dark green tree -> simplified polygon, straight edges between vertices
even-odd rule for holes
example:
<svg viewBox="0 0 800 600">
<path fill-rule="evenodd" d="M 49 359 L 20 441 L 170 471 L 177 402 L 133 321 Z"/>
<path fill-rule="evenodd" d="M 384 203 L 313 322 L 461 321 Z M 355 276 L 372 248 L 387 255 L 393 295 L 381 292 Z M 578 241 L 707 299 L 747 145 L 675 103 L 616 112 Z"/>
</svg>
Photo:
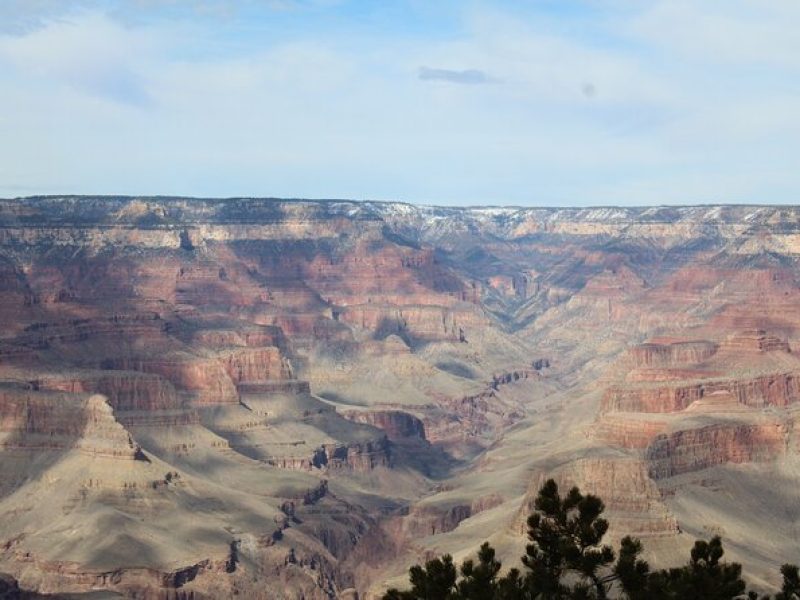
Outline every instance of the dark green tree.
<svg viewBox="0 0 800 600">
<path fill-rule="evenodd" d="M 790 564 L 784 564 L 780 571 L 783 578 L 783 583 L 781 591 L 776 595 L 775 600 L 800 600 L 800 574 L 797 566 Z"/>
<path fill-rule="evenodd" d="M 690 562 L 682 568 L 671 569 L 664 574 L 665 583 L 673 597 L 685 600 L 732 600 L 745 595 L 746 584 L 741 577 L 741 564 L 721 562 L 724 551 L 719 535 L 709 541 L 697 540 L 692 548 Z"/>
<path fill-rule="evenodd" d="M 519 570 L 513 567 L 504 577 L 498 579 L 496 589 L 496 600 L 529 600 L 530 597 L 525 593 L 524 586 L 524 580 Z"/>
<path fill-rule="evenodd" d="M 716 537 L 708 542 L 700 540 L 695 543 L 688 563 L 682 567 L 651 572 L 648 563 L 638 558 L 642 549 L 640 541 L 629 538 L 623 539 L 620 550 L 620 557 L 615 567 L 621 591 L 628 600 L 732 600 L 746 597 L 751 600 L 758 600 L 758 594 L 754 592 L 745 593 L 746 584 L 741 577 L 741 564 L 721 562 L 724 552 L 720 538 Z M 760 600 L 769 600 L 767 596 Z"/>
<path fill-rule="evenodd" d="M 457 600 L 456 580 L 457 576 L 456 568 L 450 555 L 445 556 L 427 561 L 424 567 L 417 565 L 408 570 L 412 588 L 408 591 L 400 591 L 396 589 L 389 589 L 383 597 L 383 600 Z"/>
<path fill-rule="evenodd" d="M 646 561 L 639 558 L 642 551 L 642 545 L 640 541 L 627 536 L 621 541 L 618 559 L 614 567 L 614 572 L 617 578 L 621 590 L 628 600 L 654 600 L 660 596 L 650 589 L 649 583 L 652 576 L 649 565 Z"/>
<path fill-rule="evenodd" d="M 606 599 L 611 583 L 616 577 L 610 566 L 614 560 L 614 553 L 610 546 L 600 544 L 608 528 L 608 522 L 600 516 L 604 510 L 604 503 L 596 496 L 583 494 L 574 486 L 565 497 L 561 498 L 556 482 L 550 478 L 542 487 L 535 501 L 535 510 L 528 520 L 528 536 L 531 541 L 521 562 L 530 570 L 525 577 L 525 588 L 529 597 L 544 600 L 555 600 L 578 597 Z M 577 583 L 570 585 L 564 581 L 569 577 L 577 579 Z"/>
<path fill-rule="evenodd" d="M 502 565 L 495 557 L 495 550 L 485 541 L 479 549 L 477 565 L 472 559 L 465 560 L 460 568 L 460 572 L 462 577 L 457 586 L 458 597 L 473 600 L 495 600 L 497 596 L 497 577 Z"/>
<path fill-rule="evenodd" d="M 724 551 L 720 537 L 695 542 L 688 563 L 681 567 L 651 571 L 649 564 L 641 558 L 642 546 L 639 540 L 628 537 L 622 539 L 616 563 L 611 548 L 601 543 L 609 525 L 601 516 L 605 507 L 599 497 L 583 494 L 575 487 L 562 499 L 555 481 L 549 480 L 541 489 L 535 503 L 535 510 L 528 520 L 530 542 L 522 559 L 525 570 L 512 569 L 500 578 L 501 563 L 496 559 L 495 551 L 487 542 L 481 546 L 476 561 L 468 558 L 460 567 L 460 580 L 450 555 L 428 561 L 424 567 L 416 566 L 410 569 L 411 590 L 407 591 L 389 590 L 382 600 L 603 600 L 609 597 L 632 600 L 771 600 L 770 596 L 746 591 L 746 585 L 741 576 L 741 565 L 723 561 Z M 773 600 L 800 600 L 800 571 L 796 565 L 784 564 L 781 569 L 784 584 Z"/>
</svg>

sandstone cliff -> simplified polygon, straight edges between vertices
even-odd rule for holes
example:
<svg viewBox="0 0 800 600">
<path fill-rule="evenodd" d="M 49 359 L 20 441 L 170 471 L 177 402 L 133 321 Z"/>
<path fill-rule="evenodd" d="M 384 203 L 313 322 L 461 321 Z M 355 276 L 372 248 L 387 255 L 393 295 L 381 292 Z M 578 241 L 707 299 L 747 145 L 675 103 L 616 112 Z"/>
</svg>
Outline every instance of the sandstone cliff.
<svg viewBox="0 0 800 600">
<path fill-rule="evenodd" d="M 693 511 L 703 498 L 703 520 L 743 522 L 737 504 L 759 507 L 756 488 L 781 480 L 791 489 L 798 446 L 794 430 L 800 363 L 793 350 L 800 338 L 799 213 L 795 207 L 509 208 L 422 207 L 396 203 L 251 199 L 43 197 L 0 201 L 0 502 L 0 571 L 13 574 L 23 589 L 57 593 L 98 589 L 142 597 L 258 597 L 267 583 L 290 599 L 378 594 L 389 578 L 404 575 L 408 563 L 445 550 L 463 556 L 491 537 L 509 565 L 517 559 L 525 515 L 540 483 L 550 475 L 605 498 L 615 537 L 629 532 L 650 539 L 666 557 L 703 529 Z M 760 562 L 735 555 L 737 538 L 768 538 L 758 556 L 793 560 L 795 521 L 780 529 L 767 517 L 730 532 L 733 556 L 758 570 Z M 780 487 L 768 509 L 788 514 Z"/>
</svg>

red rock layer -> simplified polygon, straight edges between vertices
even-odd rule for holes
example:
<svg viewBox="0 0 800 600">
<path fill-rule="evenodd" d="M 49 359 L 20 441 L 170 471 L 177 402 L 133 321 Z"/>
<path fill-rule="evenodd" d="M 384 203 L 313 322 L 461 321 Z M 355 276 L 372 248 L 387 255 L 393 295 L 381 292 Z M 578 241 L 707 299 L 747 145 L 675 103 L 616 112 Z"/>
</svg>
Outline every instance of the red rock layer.
<svg viewBox="0 0 800 600">
<path fill-rule="evenodd" d="M 133 442 L 129 434 L 115 419 L 111 408 L 102 395 L 79 396 L 50 392 L 40 392 L 5 386 L 0 392 L 0 446 L 7 448 L 35 450 L 50 450 L 76 448 L 88 454 L 134 460 L 142 457 L 140 449 Z"/>
<path fill-rule="evenodd" d="M 792 373 L 779 373 L 740 380 L 725 380 L 663 386 L 652 386 L 630 387 L 617 385 L 609 387 L 602 400 L 601 412 L 628 412 L 665 413 L 681 411 L 690 406 L 693 402 L 717 391 L 728 391 L 740 402 L 748 406 L 759 408 L 766 406 L 784 407 L 800 400 L 800 374 Z"/>
<path fill-rule="evenodd" d="M 699 363 L 711 357 L 717 350 L 717 344 L 708 341 L 700 340 L 698 341 L 678 341 L 670 343 L 647 343 L 635 346 L 629 350 L 629 355 L 634 365 L 638 367 L 665 367 L 683 364 L 692 364 Z"/>
<path fill-rule="evenodd" d="M 414 438 L 425 440 L 425 430 L 423 422 L 418 418 L 406 412 L 395 410 L 371 410 L 369 411 L 345 411 L 341 413 L 346 419 L 356 422 L 371 425 L 384 431 L 390 440 Z"/>
<path fill-rule="evenodd" d="M 44 390 L 53 390 L 71 393 L 99 393 L 106 396 L 113 409 L 120 411 L 154 411 L 181 408 L 181 403 L 172 384 L 158 375 L 128 371 L 104 371 L 66 376 L 49 376 L 33 381 L 34 387 Z"/>
<path fill-rule="evenodd" d="M 591 430 L 592 435 L 598 439 L 610 445 L 630 449 L 645 449 L 653 439 L 666 429 L 667 423 L 663 421 L 648 420 L 611 413 L 603 415 L 596 421 Z"/>
<path fill-rule="evenodd" d="M 335 318 L 341 322 L 374 332 L 378 336 L 383 337 L 394 334 L 420 340 L 442 340 L 461 341 L 466 339 L 466 331 L 471 328 L 479 328 L 487 325 L 487 319 L 473 307 L 455 308 L 444 308 L 433 305 L 406 306 L 401 308 L 390 304 L 379 305 L 367 304 L 347 307 L 336 313 Z"/>
<path fill-rule="evenodd" d="M 310 393 L 310 386 L 309 382 L 300 380 L 275 380 L 269 381 L 246 382 L 240 383 L 237 387 L 240 393 L 244 395 L 249 394 L 287 394 L 291 395 L 306 394 Z"/>
<path fill-rule="evenodd" d="M 328 471 L 347 470 L 362 473 L 366 473 L 378 467 L 391 467 L 391 456 L 388 442 L 386 438 L 344 445 L 340 444 L 326 444 L 315 450 L 311 455 L 299 456 L 277 456 L 267 459 L 268 464 L 284 469 L 309 471 L 313 469 L 323 469 Z"/>
<path fill-rule="evenodd" d="M 470 518 L 473 514 L 471 504 L 458 504 L 457 505 L 441 507 L 433 505 L 423 505 L 414 507 L 407 517 L 403 517 L 402 526 L 403 534 L 410 539 L 444 533 L 454 530 L 463 520 Z"/>
<path fill-rule="evenodd" d="M 426 415 L 423 419 L 425 426 L 427 439 L 432 442 L 447 442 L 457 440 L 476 439 L 509 425 L 523 416 L 512 406 L 503 402 L 496 389 L 490 385 L 488 390 L 475 394 L 454 398 L 438 394 L 433 396 L 441 413 Z"/>
<path fill-rule="evenodd" d="M 773 459 L 783 453 L 786 448 L 788 431 L 786 423 L 774 422 L 752 424 L 748 423 L 736 424 L 721 423 L 699 428 L 683 430 L 657 436 L 645 451 L 645 456 L 648 462 L 648 474 L 656 480 L 727 463 L 759 462 Z"/>
<path fill-rule="evenodd" d="M 226 372 L 235 384 L 259 382 L 264 381 L 293 379 L 293 375 L 289 363 L 282 355 L 279 349 L 275 347 L 267 348 L 253 348 L 230 350 L 221 354 L 220 359 Z"/>
<path fill-rule="evenodd" d="M 241 331 L 213 329 L 195 332 L 192 336 L 192 344 L 217 349 L 223 349 L 235 346 L 260 347 L 268 347 L 272 346 L 281 348 L 287 343 L 282 330 L 278 327 L 272 326 L 263 326 L 256 329 L 245 329 Z"/>
<path fill-rule="evenodd" d="M 9 435 L 5 438 L 5 445 L 16 444 L 25 445 L 25 434 L 37 434 L 44 437 L 39 439 L 43 443 L 47 442 L 53 447 L 64 447 L 70 438 L 78 438 L 86 427 L 86 414 L 81 409 L 81 402 L 76 396 L 52 392 L 38 392 L 18 386 L 4 385 L 0 390 L 0 431 Z"/>
<path fill-rule="evenodd" d="M 787 341 L 769 334 L 765 331 L 760 329 L 754 329 L 736 333 L 728 337 L 722 344 L 722 348 L 732 353 L 741 352 L 745 353 L 750 352 L 790 352 L 790 348 Z"/>
<path fill-rule="evenodd" d="M 101 359 L 84 348 L 91 348 L 92 343 L 119 344 L 133 343 L 146 344 L 155 349 L 161 349 L 168 340 L 166 333 L 167 325 L 156 313 L 121 314 L 100 318 L 83 318 L 66 321 L 43 321 L 31 323 L 10 342 L 0 343 L 0 361 L 16 363 L 12 357 L 23 356 L 31 359 L 23 362 L 29 364 L 38 364 L 37 354 L 50 349 L 64 351 L 70 353 L 69 359 L 85 363 L 98 363 Z"/>
<path fill-rule="evenodd" d="M 115 369 L 130 370 L 156 374 L 170 381 L 179 391 L 187 393 L 194 404 L 200 405 L 213 404 L 238 403 L 239 397 L 235 386 L 221 362 L 213 358 L 203 358 L 184 354 L 179 356 L 166 356 L 154 359 L 132 358 L 116 359 L 107 364 Z"/>
</svg>

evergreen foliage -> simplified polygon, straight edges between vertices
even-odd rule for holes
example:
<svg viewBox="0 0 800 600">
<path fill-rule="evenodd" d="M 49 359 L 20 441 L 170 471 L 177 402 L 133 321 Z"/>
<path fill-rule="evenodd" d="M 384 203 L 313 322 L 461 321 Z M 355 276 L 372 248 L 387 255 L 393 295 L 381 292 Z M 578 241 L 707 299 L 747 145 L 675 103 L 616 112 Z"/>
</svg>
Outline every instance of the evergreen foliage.
<svg viewBox="0 0 800 600">
<path fill-rule="evenodd" d="M 781 567 L 783 589 L 775 596 L 760 596 L 754 591 L 747 592 L 740 564 L 723 562 L 724 550 L 719 536 L 708 541 L 696 540 L 686 564 L 681 567 L 652 571 L 649 564 L 640 558 L 643 548 L 639 539 L 624 537 L 617 553 L 602 541 L 608 529 L 608 522 L 601 516 L 605 508 L 601 499 L 590 494 L 584 496 L 576 486 L 562 498 L 555 480 L 550 479 L 540 490 L 534 504 L 535 509 L 528 519 L 528 544 L 522 560 L 523 570 L 513 568 L 500 577 L 502 566 L 488 542 L 481 545 L 476 561 L 467 558 L 457 570 L 450 555 L 428 561 L 424 567 L 414 566 L 409 570 L 411 587 L 408 591 L 388 590 L 382 600 L 606 600 L 610 598 L 627 600 L 800 600 L 800 572 L 797 566 L 786 564 Z"/>
</svg>

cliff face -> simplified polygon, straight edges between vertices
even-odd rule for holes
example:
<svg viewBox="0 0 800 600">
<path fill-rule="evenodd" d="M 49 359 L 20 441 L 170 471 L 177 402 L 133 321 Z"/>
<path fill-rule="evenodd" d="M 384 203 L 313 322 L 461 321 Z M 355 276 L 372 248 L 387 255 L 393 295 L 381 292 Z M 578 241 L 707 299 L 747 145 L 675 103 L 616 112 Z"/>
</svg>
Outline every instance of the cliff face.
<svg viewBox="0 0 800 600">
<path fill-rule="evenodd" d="M 0 433 L 3 449 L 24 450 L 30 452 L 75 449 L 92 456 L 104 456 L 116 458 L 147 460 L 139 446 L 135 444 L 127 431 L 115 418 L 106 398 L 97 394 L 66 395 L 55 393 L 41 393 L 6 387 L 0 394 Z"/>
<path fill-rule="evenodd" d="M 681 528 L 701 527 L 685 508 L 698 488 L 713 491 L 785 468 L 797 453 L 793 413 L 800 395 L 800 361 L 793 352 L 800 334 L 799 210 L 793 207 L 685 207 L 561 209 L 415 207 L 406 204 L 229 199 L 47 197 L 0 201 L 0 508 L 0 513 L 15 516 L 0 524 L 0 572 L 10 572 L 24 589 L 59 593 L 101 588 L 139 597 L 258 597 L 264 582 L 284 589 L 286 598 L 337 598 L 356 591 L 368 598 L 409 563 L 436 552 L 462 553 L 490 537 L 507 549 L 516 543 L 538 487 L 550 475 L 605 498 L 614 537 L 628 533 L 659 539 L 668 550 L 682 544 Z M 798 540 L 760 524 L 776 545 L 760 552 L 789 560 Z M 733 518 L 735 507 L 724 498 L 756 496 L 747 488 L 715 496 L 714 515 Z"/>
<path fill-rule="evenodd" d="M 117 411 L 156 411 L 180 408 L 181 403 L 174 386 L 166 379 L 156 375 L 131 371 L 91 371 L 83 372 L 77 371 L 66 375 L 50 374 L 30 382 L 35 389 L 61 391 L 73 394 L 95 392 L 106 396 L 113 409 Z"/>
<path fill-rule="evenodd" d="M 353 443 L 349 445 L 325 444 L 315 449 L 307 456 L 279 456 L 267 459 L 268 464 L 289 470 L 318 471 L 323 472 L 342 470 L 348 470 L 361 473 L 367 473 L 379 467 L 389 467 L 391 463 L 391 453 L 389 445 L 385 439 L 379 439 L 363 443 Z"/>
<path fill-rule="evenodd" d="M 656 436 L 647 447 L 645 453 L 649 475 L 656 480 L 684 473 L 701 470 L 718 464 L 768 461 L 785 453 L 788 434 L 788 427 L 780 421 L 754 424 L 717 424 L 693 429 L 683 430 Z"/>
<path fill-rule="evenodd" d="M 609 389 L 603 401 L 603 411 L 616 411 L 664 413 L 678 412 L 687 408 L 693 403 L 711 394 L 721 391 L 729 392 L 742 404 L 755 407 L 774 406 L 782 408 L 800 399 L 800 389 L 797 371 L 788 373 L 775 373 L 756 377 L 731 380 L 669 384 L 662 386 L 644 386 L 638 389 L 615 387 Z M 692 379 L 693 372 L 687 371 L 682 379 Z"/>
<path fill-rule="evenodd" d="M 700 340 L 698 341 L 681 341 L 654 343 L 656 342 L 647 343 L 636 346 L 630 350 L 630 357 L 634 365 L 638 367 L 669 367 L 675 365 L 697 363 L 709 358 L 717 351 L 717 347 L 713 342 Z"/>
<path fill-rule="evenodd" d="M 411 414 L 395 410 L 381 410 L 379 411 L 355 411 L 343 412 L 343 416 L 355 422 L 364 423 L 374 426 L 384 431 L 389 439 L 396 440 L 412 438 L 426 440 L 424 423 L 418 418 Z"/>
<path fill-rule="evenodd" d="M 535 498 L 544 482 L 551 477 L 555 478 L 560 488 L 567 490 L 576 485 L 582 490 L 589 490 L 601 497 L 606 505 L 606 515 L 611 525 L 612 536 L 632 535 L 646 539 L 651 537 L 674 536 L 678 533 L 678 522 L 662 500 L 661 493 L 647 470 L 646 463 L 640 460 L 624 457 L 581 458 L 566 466 L 547 473 L 541 473 L 532 479 L 521 507 L 512 525 L 513 529 L 521 533 L 527 531 L 526 518 L 534 508 Z"/>
</svg>

